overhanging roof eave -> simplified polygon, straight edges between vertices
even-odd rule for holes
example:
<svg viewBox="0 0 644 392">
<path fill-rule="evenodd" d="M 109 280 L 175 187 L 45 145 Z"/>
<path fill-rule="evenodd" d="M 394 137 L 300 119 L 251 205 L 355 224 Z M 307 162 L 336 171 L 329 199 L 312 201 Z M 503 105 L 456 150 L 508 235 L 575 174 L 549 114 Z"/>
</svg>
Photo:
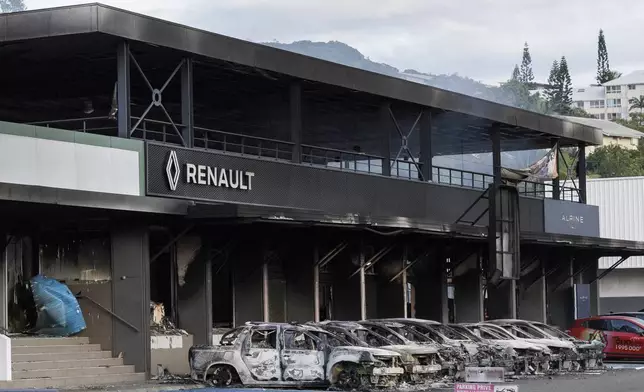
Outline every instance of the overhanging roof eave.
<svg viewBox="0 0 644 392">
<path fill-rule="evenodd" d="M 536 113 L 408 81 L 398 78 L 346 66 L 255 43 L 245 41 L 99 4 L 87 4 L 0 15 L 0 42 L 12 41 L 72 34 L 103 33 L 126 39 L 174 49 L 218 60 L 231 62 L 304 79 L 434 108 L 466 114 L 515 127 L 528 129 L 568 141 L 575 141 L 591 145 L 601 145 L 602 135 L 599 129 Z"/>
</svg>

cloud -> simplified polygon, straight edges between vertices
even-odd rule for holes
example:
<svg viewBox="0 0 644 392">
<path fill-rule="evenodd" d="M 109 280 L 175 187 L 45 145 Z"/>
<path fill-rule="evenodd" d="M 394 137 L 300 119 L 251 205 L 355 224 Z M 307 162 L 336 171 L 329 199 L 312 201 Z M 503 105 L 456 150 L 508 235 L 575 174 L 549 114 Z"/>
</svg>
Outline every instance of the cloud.
<svg viewBox="0 0 644 392">
<path fill-rule="evenodd" d="M 538 80 L 545 81 L 553 60 L 566 55 L 575 85 L 587 84 L 594 81 L 596 62 L 596 44 L 598 29 L 604 28 L 612 67 L 623 72 L 644 68 L 644 57 L 638 47 L 644 28 L 639 16 L 644 15 L 644 2 L 640 0 L 589 1 L 584 0 L 369 0 L 186 0 L 182 2 L 154 0 L 109 0 L 108 4 L 231 36 L 258 42 L 276 39 L 283 42 L 306 39 L 323 41 L 338 40 L 355 47 L 374 61 L 385 62 L 401 69 L 410 68 L 433 73 L 456 73 L 490 83 L 502 82 L 508 78 L 515 63 L 519 64 L 524 41 L 530 44 L 535 74 Z M 72 0 L 25 0 L 30 9 L 79 3 Z"/>
</svg>

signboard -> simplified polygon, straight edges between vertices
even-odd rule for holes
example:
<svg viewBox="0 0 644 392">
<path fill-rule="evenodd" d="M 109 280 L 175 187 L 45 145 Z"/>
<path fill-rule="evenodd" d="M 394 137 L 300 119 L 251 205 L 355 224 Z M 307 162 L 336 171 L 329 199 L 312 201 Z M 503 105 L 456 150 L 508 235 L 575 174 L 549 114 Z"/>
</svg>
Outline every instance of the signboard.
<svg viewBox="0 0 644 392">
<path fill-rule="evenodd" d="M 456 383 L 454 389 L 455 392 L 518 392 L 520 388 L 516 385 L 487 384 L 479 383 Z"/>
<path fill-rule="evenodd" d="M 465 367 L 465 381 L 469 383 L 503 383 L 505 379 L 505 369 L 500 367 Z"/>
<path fill-rule="evenodd" d="M 580 203 L 557 200 L 544 199 L 544 228 L 546 233 L 575 235 L 593 237 L 600 237 L 599 226 L 599 207 Z"/>
<path fill-rule="evenodd" d="M 591 317 L 591 303 L 590 296 L 591 298 L 590 284 L 574 284 L 575 300 L 575 318 L 578 319 Z"/>
</svg>

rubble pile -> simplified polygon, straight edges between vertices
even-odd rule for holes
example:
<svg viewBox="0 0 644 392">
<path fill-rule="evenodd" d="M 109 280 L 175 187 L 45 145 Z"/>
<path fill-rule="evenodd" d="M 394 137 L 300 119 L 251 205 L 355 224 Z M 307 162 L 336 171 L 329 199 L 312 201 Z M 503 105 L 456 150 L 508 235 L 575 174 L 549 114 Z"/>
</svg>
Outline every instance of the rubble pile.
<svg viewBox="0 0 644 392">
<path fill-rule="evenodd" d="M 166 317 L 165 312 L 165 306 L 161 303 L 156 303 L 152 301 L 150 303 L 150 327 L 152 335 L 181 335 L 186 336 L 188 335 L 187 331 L 178 328 Z"/>
<path fill-rule="evenodd" d="M 468 377 L 512 378 L 531 377 L 592 369 L 603 369 L 604 343 L 598 340 L 581 341 L 551 327 L 520 320 L 497 320 L 487 323 L 456 325 L 445 325 L 432 321 L 416 319 L 386 319 L 354 322 L 340 321 L 326 321 L 319 323 L 284 323 L 248 322 L 243 326 L 224 332 L 217 346 L 197 345 L 190 348 L 189 359 L 192 379 L 221 387 L 239 385 L 261 387 L 305 387 L 324 386 L 336 389 L 385 388 L 431 388 L 437 385 L 445 386 L 455 382 L 469 381 Z M 158 323 L 163 324 L 162 309 L 156 308 L 151 310 Z"/>
</svg>

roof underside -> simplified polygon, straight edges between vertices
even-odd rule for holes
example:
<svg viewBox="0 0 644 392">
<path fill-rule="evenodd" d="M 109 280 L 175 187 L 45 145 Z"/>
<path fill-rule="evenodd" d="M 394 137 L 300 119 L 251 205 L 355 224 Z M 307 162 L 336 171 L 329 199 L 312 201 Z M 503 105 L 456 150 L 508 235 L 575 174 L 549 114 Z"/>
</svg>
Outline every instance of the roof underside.
<svg viewBox="0 0 644 392">
<path fill-rule="evenodd" d="M 404 132 L 411 126 L 422 107 L 433 107 L 434 153 L 442 155 L 490 151 L 489 130 L 492 124 L 500 124 L 502 131 L 502 148 L 507 151 L 550 147 L 557 138 L 561 145 L 602 144 L 601 131 L 592 127 L 390 77 L 208 32 L 97 4 L 91 4 L 0 15 L 0 55 L 3 59 L 3 68 L 16 70 L 0 75 L 5 97 L 12 96 L 10 101 L 0 101 L 2 119 L 19 122 L 56 119 L 54 114 L 79 106 L 78 97 L 93 97 L 95 107 L 109 107 L 116 78 L 116 44 L 124 39 L 132 41 L 132 51 L 150 79 L 162 85 L 182 58 L 190 53 L 195 59 L 195 120 L 197 125 L 220 128 L 221 115 L 211 115 L 212 107 L 225 108 L 227 117 L 243 103 L 252 106 L 254 96 L 272 97 L 274 101 L 286 99 L 283 94 L 293 80 L 303 80 L 303 96 L 320 124 L 310 127 L 309 144 L 323 141 L 333 148 L 346 147 L 332 144 L 346 137 L 346 131 L 334 137 L 338 127 L 323 124 L 323 120 L 331 114 L 341 116 L 341 112 L 352 113 L 337 123 L 357 122 L 356 113 L 364 115 L 364 122 L 377 115 L 377 109 L 384 100 L 389 100 Z M 132 66 L 133 103 L 144 109 L 149 102 L 147 87 Z M 180 115 L 179 100 L 173 101 L 165 96 L 179 95 L 180 86 L 174 83 L 163 96 L 171 114 Z M 39 113 L 39 118 L 10 118 L 18 112 L 17 106 Z M 369 146 L 369 134 L 356 135 L 363 151 L 378 150 Z M 262 135 L 261 130 L 239 132 Z M 241 118 L 249 118 L 245 113 L 236 113 Z M 136 102 L 137 90 L 142 98 Z M 377 136 L 370 136 L 377 145 Z"/>
</svg>

